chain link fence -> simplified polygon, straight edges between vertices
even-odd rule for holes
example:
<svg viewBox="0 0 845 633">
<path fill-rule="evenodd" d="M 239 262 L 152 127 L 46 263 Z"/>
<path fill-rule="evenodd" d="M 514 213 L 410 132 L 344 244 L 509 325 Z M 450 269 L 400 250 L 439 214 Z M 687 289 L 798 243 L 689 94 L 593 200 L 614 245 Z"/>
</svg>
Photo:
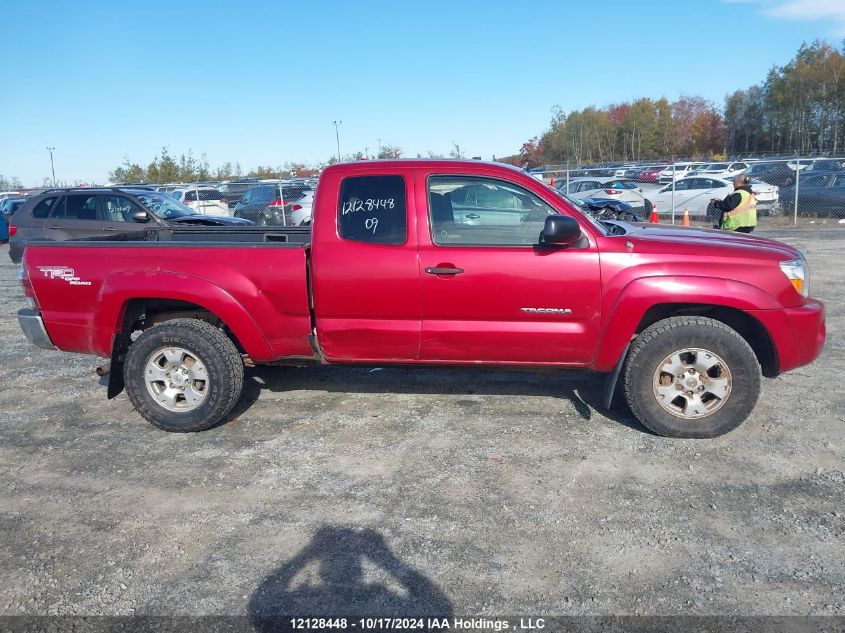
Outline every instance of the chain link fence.
<svg viewBox="0 0 845 633">
<path fill-rule="evenodd" d="M 254 178 L 243 178 L 237 180 L 218 182 L 172 183 L 161 185 L 152 185 L 156 190 L 168 194 L 199 213 L 206 215 L 225 215 L 248 220 L 260 226 L 293 226 L 306 225 L 310 222 L 311 202 L 317 180 L 312 178 L 306 179 L 271 180 Z"/>
<path fill-rule="evenodd" d="M 752 189 L 757 200 L 758 218 L 771 217 L 782 223 L 845 222 L 845 157 L 792 157 L 788 158 L 747 158 L 719 161 L 658 161 L 647 164 L 603 164 L 577 167 L 549 166 L 531 173 L 570 197 L 588 203 L 591 209 L 628 208 L 643 220 L 656 219 L 674 224 L 685 223 L 701 226 L 717 225 L 720 214 L 714 203 L 733 193 L 733 177 L 742 174 L 752 178 Z"/>
</svg>

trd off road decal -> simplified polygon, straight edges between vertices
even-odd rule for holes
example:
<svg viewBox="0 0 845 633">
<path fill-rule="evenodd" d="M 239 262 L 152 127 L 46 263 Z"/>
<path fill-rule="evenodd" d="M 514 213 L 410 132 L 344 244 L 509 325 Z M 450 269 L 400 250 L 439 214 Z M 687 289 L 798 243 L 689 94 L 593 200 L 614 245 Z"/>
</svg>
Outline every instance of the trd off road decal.
<svg viewBox="0 0 845 633">
<path fill-rule="evenodd" d="M 82 286 L 90 286 L 92 282 L 82 280 L 75 274 L 75 270 L 73 268 L 65 266 L 39 266 L 38 269 L 43 273 L 46 278 L 53 279 L 58 279 L 66 282 L 71 285 Z"/>
</svg>

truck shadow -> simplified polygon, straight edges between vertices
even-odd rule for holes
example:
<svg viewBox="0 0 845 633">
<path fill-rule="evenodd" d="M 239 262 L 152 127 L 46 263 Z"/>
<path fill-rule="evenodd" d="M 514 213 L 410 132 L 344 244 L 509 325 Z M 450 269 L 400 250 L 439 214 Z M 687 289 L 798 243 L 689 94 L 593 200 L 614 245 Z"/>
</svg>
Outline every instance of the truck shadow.
<svg viewBox="0 0 845 633">
<path fill-rule="evenodd" d="M 298 368 L 269 366 L 246 369 L 243 392 L 230 417 L 234 419 L 248 410 L 258 399 L 262 390 L 280 393 L 289 391 L 306 390 L 334 393 L 433 395 L 496 395 L 562 398 L 569 401 L 582 420 L 590 421 L 597 416 L 606 418 L 631 429 L 652 435 L 630 412 L 624 402 L 624 396 L 617 391 L 611 411 L 602 407 L 603 381 L 594 375 L 566 371 L 508 370 L 482 368 L 356 367 L 334 365 Z"/>
<path fill-rule="evenodd" d="M 407 617 L 433 616 L 451 617 L 453 608 L 451 602 L 439 587 L 424 575 L 401 561 L 390 549 L 379 531 L 351 527 L 323 526 L 316 531 L 308 545 L 266 577 L 253 593 L 248 604 L 248 612 L 253 625 L 257 631 L 293 630 L 289 617 L 294 616 L 341 618 L 354 616 Z"/>
</svg>

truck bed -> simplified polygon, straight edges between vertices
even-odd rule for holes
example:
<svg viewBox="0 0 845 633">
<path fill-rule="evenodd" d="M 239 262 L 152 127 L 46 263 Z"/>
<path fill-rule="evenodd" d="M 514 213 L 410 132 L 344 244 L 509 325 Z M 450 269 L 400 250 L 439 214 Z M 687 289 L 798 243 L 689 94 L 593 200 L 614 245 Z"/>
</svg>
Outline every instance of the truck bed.
<svg viewBox="0 0 845 633">
<path fill-rule="evenodd" d="M 307 272 L 311 230 L 296 227 L 182 227 L 151 231 L 132 238 L 93 239 L 59 242 L 32 242 L 24 255 L 30 279 L 53 343 L 61 350 L 110 356 L 112 334 L 119 328 L 130 306 L 142 303 L 173 304 L 206 310 L 218 316 L 243 345 L 243 351 L 257 361 L 271 361 L 283 358 L 311 356 L 313 352 L 308 341 L 311 325 Z"/>
</svg>

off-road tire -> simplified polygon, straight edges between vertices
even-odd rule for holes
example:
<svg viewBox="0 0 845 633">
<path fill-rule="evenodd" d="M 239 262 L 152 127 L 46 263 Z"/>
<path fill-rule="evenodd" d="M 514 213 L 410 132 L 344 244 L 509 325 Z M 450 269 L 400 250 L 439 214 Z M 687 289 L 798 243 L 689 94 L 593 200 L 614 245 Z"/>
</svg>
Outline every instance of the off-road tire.
<svg viewBox="0 0 845 633">
<path fill-rule="evenodd" d="M 243 362 L 234 344 L 221 330 L 206 322 L 195 319 L 174 319 L 155 326 L 142 333 L 129 347 L 124 364 L 124 380 L 128 396 L 134 407 L 148 422 L 161 429 L 172 432 L 194 432 L 208 429 L 223 421 L 240 397 L 243 386 Z M 177 346 L 188 350 L 202 360 L 208 371 L 207 395 L 196 409 L 185 412 L 175 412 L 162 407 L 150 394 L 144 379 L 144 373 L 147 362 L 153 353 L 166 346 Z"/>
<path fill-rule="evenodd" d="M 643 425 L 659 435 L 681 438 L 713 438 L 735 429 L 746 419 L 753 409 L 760 393 L 761 369 L 753 350 L 741 335 L 720 321 L 698 316 L 669 317 L 652 325 L 639 334 L 632 344 L 624 366 L 624 392 L 630 409 Z M 654 389 L 655 372 L 662 361 L 671 354 L 686 348 L 698 348 L 711 351 L 723 359 L 729 370 L 732 381 L 730 392 L 721 408 L 706 416 L 696 419 L 688 419 L 674 415 L 663 408 Z"/>
</svg>

